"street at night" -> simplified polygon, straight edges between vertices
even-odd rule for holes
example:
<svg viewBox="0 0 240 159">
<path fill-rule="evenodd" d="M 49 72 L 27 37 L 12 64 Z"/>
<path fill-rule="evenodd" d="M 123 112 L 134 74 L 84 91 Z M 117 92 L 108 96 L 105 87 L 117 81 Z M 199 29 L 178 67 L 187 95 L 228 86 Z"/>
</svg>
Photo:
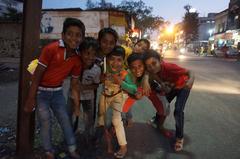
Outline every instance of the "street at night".
<svg viewBox="0 0 240 159">
<path fill-rule="evenodd" d="M 0 0 L 0 159 L 156 159 L 240 159 L 240 153 L 240 4 L 240 0 L 190 0 L 182 1 L 176 0 L 166 1 L 144 0 L 39 0 Z"/>
</svg>

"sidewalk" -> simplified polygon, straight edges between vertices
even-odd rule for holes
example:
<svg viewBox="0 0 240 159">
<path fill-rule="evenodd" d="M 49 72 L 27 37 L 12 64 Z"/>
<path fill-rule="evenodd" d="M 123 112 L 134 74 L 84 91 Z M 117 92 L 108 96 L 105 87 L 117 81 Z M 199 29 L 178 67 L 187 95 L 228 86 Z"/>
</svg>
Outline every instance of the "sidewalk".
<svg viewBox="0 0 240 159">
<path fill-rule="evenodd" d="M 0 64 L 2 64 L 7 67 L 17 69 L 19 68 L 20 60 L 20 58 L 2 58 L 1 56 L 0 60 Z"/>
<path fill-rule="evenodd" d="M 12 58 L 4 57 L 0 57 L 0 63 L 20 63 L 20 58 Z"/>
</svg>

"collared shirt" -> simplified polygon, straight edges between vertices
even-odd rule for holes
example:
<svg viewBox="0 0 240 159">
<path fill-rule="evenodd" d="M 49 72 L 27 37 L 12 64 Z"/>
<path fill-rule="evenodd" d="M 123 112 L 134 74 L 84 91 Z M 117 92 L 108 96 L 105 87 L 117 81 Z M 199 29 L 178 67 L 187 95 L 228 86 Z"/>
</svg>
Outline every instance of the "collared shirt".
<svg viewBox="0 0 240 159">
<path fill-rule="evenodd" d="M 46 69 L 40 82 L 40 86 L 53 87 L 57 86 L 62 85 L 62 84 L 65 78 L 69 75 L 70 75 L 75 78 L 79 78 L 82 69 L 80 57 L 76 54 L 70 57 L 66 58 L 66 50 L 64 44 L 65 43 L 61 40 L 51 43 L 43 48 L 41 55 L 40 55 L 38 64 L 43 66 L 47 68 Z"/>
<path fill-rule="evenodd" d="M 173 88 L 177 89 L 180 89 L 184 87 L 186 82 L 189 78 L 187 75 L 187 71 L 188 72 L 186 69 L 179 66 L 175 64 L 169 63 L 163 61 L 161 64 L 161 69 L 159 73 L 158 71 L 158 75 L 163 82 L 169 82 L 174 84 L 176 86 Z"/>
</svg>

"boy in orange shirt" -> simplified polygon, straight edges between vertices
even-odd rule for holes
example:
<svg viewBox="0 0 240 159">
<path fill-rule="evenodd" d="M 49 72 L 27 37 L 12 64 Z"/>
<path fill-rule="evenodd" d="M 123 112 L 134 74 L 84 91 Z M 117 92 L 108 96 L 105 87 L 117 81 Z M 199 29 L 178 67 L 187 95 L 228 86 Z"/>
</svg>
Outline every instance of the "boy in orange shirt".
<svg viewBox="0 0 240 159">
<path fill-rule="evenodd" d="M 32 80 L 24 110 L 29 113 L 33 111 L 36 105 L 37 116 L 40 123 L 40 133 L 43 145 L 47 159 L 55 159 L 53 148 L 51 144 L 51 111 L 53 112 L 62 128 L 64 135 L 64 137 L 68 147 L 69 155 L 73 158 L 77 159 L 79 156 L 76 152 L 76 142 L 75 138 L 70 121 L 66 108 L 66 102 L 63 93 L 62 85 L 65 78 L 70 74 L 72 76 L 71 80 L 72 96 L 74 97 L 74 101 L 75 107 L 74 113 L 77 117 L 80 113 L 79 108 L 79 77 L 82 69 L 80 57 L 77 54 L 76 50 L 79 45 L 83 40 L 85 35 L 85 27 L 83 23 L 79 20 L 74 18 L 67 18 L 63 24 L 62 39 L 58 41 L 50 43 L 50 44 L 43 48 L 42 52 L 39 58 L 38 66 L 34 72 Z"/>
</svg>

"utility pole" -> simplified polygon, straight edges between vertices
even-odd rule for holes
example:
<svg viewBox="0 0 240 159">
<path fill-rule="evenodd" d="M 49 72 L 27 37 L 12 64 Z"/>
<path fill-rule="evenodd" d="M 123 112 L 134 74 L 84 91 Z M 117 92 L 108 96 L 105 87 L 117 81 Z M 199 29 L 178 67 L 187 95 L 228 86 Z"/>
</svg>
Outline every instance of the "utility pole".
<svg viewBox="0 0 240 159">
<path fill-rule="evenodd" d="M 24 112 L 24 106 L 28 92 L 30 76 L 26 69 L 29 63 L 33 57 L 33 53 L 37 50 L 39 45 L 40 31 L 40 22 L 41 16 L 42 0 L 24 0 L 23 14 L 22 35 L 20 61 L 20 74 L 19 79 L 18 102 L 18 107 L 17 128 L 16 147 L 17 157 L 23 159 L 32 158 L 33 153 L 34 131 L 35 120 L 34 119 L 34 113 L 29 114 Z"/>
</svg>

